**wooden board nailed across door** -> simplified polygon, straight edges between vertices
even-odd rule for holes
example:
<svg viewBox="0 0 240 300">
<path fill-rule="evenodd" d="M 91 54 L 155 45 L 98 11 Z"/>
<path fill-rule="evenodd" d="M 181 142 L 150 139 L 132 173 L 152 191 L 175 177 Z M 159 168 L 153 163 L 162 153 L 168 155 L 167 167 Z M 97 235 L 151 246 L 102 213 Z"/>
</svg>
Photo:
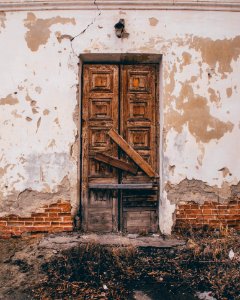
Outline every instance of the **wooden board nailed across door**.
<svg viewBox="0 0 240 300">
<path fill-rule="evenodd" d="M 83 68 L 83 96 L 82 119 L 82 221 L 84 231 L 105 232 L 112 232 L 120 230 L 128 232 L 157 232 L 158 175 L 158 140 L 157 136 L 158 128 L 158 110 L 156 92 L 157 65 L 122 65 L 96 64 L 92 65 L 86 64 Z"/>
</svg>

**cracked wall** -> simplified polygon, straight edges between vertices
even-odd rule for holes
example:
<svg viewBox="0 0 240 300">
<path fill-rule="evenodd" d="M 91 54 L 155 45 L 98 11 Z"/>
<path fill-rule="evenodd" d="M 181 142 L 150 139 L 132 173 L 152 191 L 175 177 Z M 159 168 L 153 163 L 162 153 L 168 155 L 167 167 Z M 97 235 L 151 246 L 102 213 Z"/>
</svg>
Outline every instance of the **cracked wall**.
<svg viewBox="0 0 240 300">
<path fill-rule="evenodd" d="M 77 213 L 79 206 L 79 132 L 80 128 L 79 115 L 79 55 L 86 53 L 121 53 L 162 54 L 160 98 L 161 148 L 160 180 L 161 184 L 160 209 L 160 228 L 163 233 L 170 233 L 173 225 L 176 205 L 183 202 L 193 201 L 201 204 L 208 199 L 214 201 L 229 202 L 240 180 L 239 160 L 240 144 L 239 138 L 240 128 L 239 112 L 240 108 L 240 87 L 239 78 L 240 56 L 240 13 L 192 11 L 102 11 L 97 6 L 95 11 L 50 11 L 24 12 L 0 12 L 0 44 L 4 46 L 0 58 L 1 71 L 0 112 L 1 125 L 0 130 L 0 212 L 2 217 L 9 214 L 17 214 L 23 217 L 40 210 L 44 205 L 54 203 L 62 199 L 70 201 L 73 215 Z M 121 18 L 125 18 L 128 39 L 118 39 L 115 35 L 113 26 Z"/>
</svg>

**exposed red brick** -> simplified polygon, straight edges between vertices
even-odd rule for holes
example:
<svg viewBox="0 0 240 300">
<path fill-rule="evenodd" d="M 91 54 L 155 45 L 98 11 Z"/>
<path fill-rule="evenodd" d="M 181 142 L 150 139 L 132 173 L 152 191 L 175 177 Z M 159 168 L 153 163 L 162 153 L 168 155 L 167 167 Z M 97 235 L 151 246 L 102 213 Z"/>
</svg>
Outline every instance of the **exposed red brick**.
<svg viewBox="0 0 240 300">
<path fill-rule="evenodd" d="M 59 202 L 48 205 L 44 205 L 40 213 L 32 213 L 30 217 L 22 217 L 14 215 L 9 215 L 5 217 L 0 217 L 0 238 L 8 238 L 12 236 L 20 236 L 25 232 L 31 233 L 48 232 L 55 233 L 53 232 L 73 231 L 73 223 L 71 213 L 71 206 L 69 202 L 63 201 L 57 201 Z"/>
<path fill-rule="evenodd" d="M 239 230 L 240 226 L 240 201 L 236 200 L 228 203 L 205 202 L 204 204 L 198 204 L 191 202 L 186 204 L 182 204 L 178 206 L 176 214 L 176 223 L 175 228 L 197 228 L 206 225 L 210 227 L 216 228 L 221 226 L 224 227 L 233 227 Z"/>
</svg>

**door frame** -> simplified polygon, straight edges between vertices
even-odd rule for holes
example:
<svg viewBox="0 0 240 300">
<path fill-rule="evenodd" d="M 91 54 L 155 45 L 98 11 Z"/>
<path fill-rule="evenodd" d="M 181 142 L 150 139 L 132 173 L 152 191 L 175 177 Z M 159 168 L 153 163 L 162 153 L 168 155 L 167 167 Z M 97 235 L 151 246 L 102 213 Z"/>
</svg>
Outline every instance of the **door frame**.
<svg viewBox="0 0 240 300">
<path fill-rule="evenodd" d="M 156 69 L 156 132 L 157 148 L 156 157 L 158 162 L 156 171 L 159 175 L 158 186 L 159 191 L 158 196 L 158 210 L 160 205 L 162 186 L 162 154 L 162 125 L 160 122 L 162 119 L 163 112 L 162 114 L 161 96 L 162 90 L 162 55 L 158 54 L 108 54 L 96 54 L 81 54 L 79 57 L 79 115 L 80 124 L 79 129 L 79 143 L 80 147 L 79 156 L 79 162 L 78 175 L 80 179 L 79 182 L 79 212 L 81 228 L 85 232 L 87 228 L 87 224 L 84 219 L 84 211 L 85 207 L 84 204 L 88 202 L 83 200 L 87 196 L 86 193 L 87 188 L 83 186 L 83 158 L 82 127 L 83 105 L 83 66 L 86 64 L 112 64 L 119 65 L 146 64 L 154 64 L 157 66 Z M 119 214 L 118 224 L 122 216 L 122 213 L 120 209 Z M 118 232 L 123 229 L 118 225 Z M 159 226 L 159 211 L 158 213 L 158 228 Z"/>
</svg>

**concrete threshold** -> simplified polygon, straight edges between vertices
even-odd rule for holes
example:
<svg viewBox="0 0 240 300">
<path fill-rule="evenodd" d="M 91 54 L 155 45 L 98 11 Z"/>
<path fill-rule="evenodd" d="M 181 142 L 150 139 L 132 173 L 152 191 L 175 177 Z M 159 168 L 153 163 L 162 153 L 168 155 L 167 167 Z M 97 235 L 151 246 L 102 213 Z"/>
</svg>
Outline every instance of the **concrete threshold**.
<svg viewBox="0 0 240 300">
<path fill-rule="evenodd" d="M 62 249 L 72 248 L 81 244 L 96 244 L 108 246 L 127 246 L 140 247 L 163 248 L 170 248 L 184 245 L 186 241 L 173 238 L 169 237 L 165 238 L 157 234 L 146 236 L 141 236 L 136 234 L 132 234 L 124 235 L 110 233 L 102 234 L 88 233 L 90 234 L 70 233 L 66 233 L 62 234 L 54 234 L 46 236 L 41 239 L 39 243 L 39 247 L 46 248 L 57 249 L 61 248 Z"/>
</svg>

